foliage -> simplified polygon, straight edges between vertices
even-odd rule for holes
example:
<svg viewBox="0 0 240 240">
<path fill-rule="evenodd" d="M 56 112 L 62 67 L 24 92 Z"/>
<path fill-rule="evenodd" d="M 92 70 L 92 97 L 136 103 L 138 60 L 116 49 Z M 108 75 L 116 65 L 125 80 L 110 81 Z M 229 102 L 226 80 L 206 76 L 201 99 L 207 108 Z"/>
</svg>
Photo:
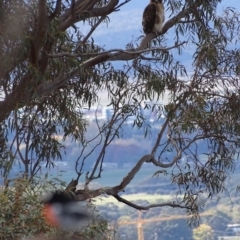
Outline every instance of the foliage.
<svg viewBox="0 0 240 240">
<path fill-rule="evenodd" d="M 1 220 L 0 238 L 10 240 L 22 239 L 32 239 L 31 236 L 39 235 L 43 239 L 47 239 L 51 237 L 55 239 L 73 239 L 77 236 L 79 240 L 84 239 L 113 239 L 114 233 L 112 229 L 108 229 L 108 224 L 104 221 L 93 223 L 82 232 L 77 233 L 65 232 L 60 231 L 47 224 L 42 215 L 42 205 L 41 200 L 44 194 L 45 194 L 51 190 L 60 189 L 65 185 L 57 179 L 47 180 L 47 178 L 34 178 L 31 184 L 27 179 L 21 178 L 17 178 L 10 187 L 1 190 L 0 197 L 0 212 Z"/>
<path fill-rule="evenodd" d="M 57 187 L 56 182 L 52 181 L 47 182 L 43 179 L 35 179 L 33 184 L 29 184 L 28 180 L 19 178 L 14 180 L 13 184 L 9 187 L 1 190 L 0 197 L 0 208 L 1 222 L 3 227 L 1 227 L 1 239 L 17 239 L 25 235 L 29 235 L 33 234 L 49 232 L 53 231 L 45 222 L 42 216 L 42 209 L 41 196 L 44 192 L 48 191 Z"/>
<path fill-rule="evenodd" d="M 130 206 L 140 210 L 147 210 L 153 206 L 143 206 L 131 203 L 119 195 L 128 185 L 145 163 L 156 165 L 156 175 L 166 174 L 178 191 L 179 197 L 177 201 L 168 201 L 154 206 L 166 206 L 183 208 L 196 217 L 208 199 L 226 189 L 224 183 L 234 169 L 238 157 L 240 144 L 239 109 L 240 69 L 239 35 L 240 21 L 239 14 L 234 8 L 226 8 L 220 15 L 216 10 L 221 0 L 200 1 L 196 0 L 174 1 L 163 1 L 169 14 L 169 20 L 164 24 L 162 32 L 158 37 L 152 33 L 131 42 L 126 46 L 126 50 L 118 49 L 107 50 L 96 44 L 96 39 L 92 39 L 92 32 L 102 24 L 108 24 L 112 13 L 120 10 L 122 6 L 130 1 L 106 0 L 61 1 L 45 0 L 40 1 L 34 0 L 27 1 L 21 0 L 11 1 L 3 0 L 0 4 L 0 142 L 0 165 L 6 185 L 13 165 L 18 163 L 24 166 L 24 177 L 31 181 L 45 167 L 53 167 L 56 160 L 61 160 L 69 140 L 79 144 L 79 154 L 75 166 L 76 176 L 70 187 L 79 201 L 95 197 L 105 193 Z M 123 135 L 122 128 L 130 117 L 134 117 L 133 126 L 142 129 L 144 137 L 151 137 L 151 125 L 144 116 L 143 109 L 155 111 L 158 117 L 165 116 L 162 124 L 153 130 L 159 132 L 150 149 L 146 151 L 131 170 L 118 185 L 89 191 L 88 184 L 101 176 L 105 156 L 109 146 L 113 141 Z M 98 104 L 98 91 L 106 91 L 112 112 L 110 118 L 104 123 L 97 122 L 97 133 L 89 139 L 85 137 L 86 122 L 83 116 L 83 107 Z M 79 179 L 83 172 L 83 166 L 91 154 L 96 154 L 95 149 L 97 153 L 92 171 L 86 173 L 84 189 L 74 191 Z M 189 57 L 191 67 L 177 59 L 189 45 L 194 48 Z M 166 94 L 170 97 L 167 105 L 159 104 L 161 97 Z M 86 37 L 81 34 L 81 25 L 87 26 L 90 30 Z M 119 70 L 111 63 L 118 60 L 123 62 L 123 67 Z M 203 141 L 207 144 L 203 151 L 198 148 L 199 141 Z M 204 163 L 200 160 L 199 154 L 205 154 L 208 158 Z M 174 35 L 165 34 L 170 30 L 174 30 Z M 151 49 L 146 47 L 151 40 Z M 183 164 L 179 164 L 182 159 L 187 161 Z"/>
<path fill-rule="evenodd" d="M 193 239 L 196 240 L 214 240 L 214 237 L 213 236 L 211 227 L 205 224 L 201 224 L 199 227 L 193 230 Z"/>
</svg>

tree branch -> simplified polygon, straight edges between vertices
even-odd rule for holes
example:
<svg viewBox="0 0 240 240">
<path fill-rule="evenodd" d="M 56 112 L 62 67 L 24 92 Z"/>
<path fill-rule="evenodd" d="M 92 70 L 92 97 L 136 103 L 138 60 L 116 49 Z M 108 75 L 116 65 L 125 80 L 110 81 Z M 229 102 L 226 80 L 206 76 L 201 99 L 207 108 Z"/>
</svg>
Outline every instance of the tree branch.
<svg viewBox="0 0 240 240">
<path fill-rule="evenodd" d="M 131 1 L 132 0 L 125 0 L 125 1 L 118 5 L 117 6 L 114 10 L 117 11 L 119 11 L 121 6 L 122 6 Z"/>
<path fill-rule="evenodd" d="M 177 208 L 175 207 L 180 208 L 192 210 L 191 209 L 190 207 L 178 204 L 176 204 L 173 202 L 162 203 L 156 204 L 152 204 L 145 206 L 141 206 L 133 203 L 117 195 L 113 195 L 113 197 L 117 199 L 118 201 L 123 203 L 138 210 L 148 210 L 152 208 L 161 207 L 170 206 L 168 207 Z"/>
<path fill-rule="evenodd" d="M 50 21 L 56 17 L 61 11 L 61 5 L 62 1 L 61 0 L 57 0 L 55 9 L 53 13 L 49 16 L 49 19 Z"/>
<path fill-rule="evenodd" d="M 134 167 L 122 181 L 119 186 L 119 187 L 121 190 L 126 188 L 126 187 L 132 180 L 139 171 L 141 168 L 143 164 L 143 163 L 148 162 L 150 162 L 152 160 L 153 156 L 152 154 L 148 154 L 150 155 L 146 155 L 141 158 Z"/>
<path fill-rule="evenodd" d="M 99 25 L 105 18 L 105 16 L 102 16 L 97 22 L 91 29 L 88 34 L 84 37 L 83 41 L 80 42 L 78 46 L 77 46 L 73 52 L 74 52 L 76 53 L 83 44 L 88 40 L 91 35 Z"/>
<path fill-rule="evenodd" d="M 154 155 L 149 154 L 142 157 L 133 168 L 127 175 L 127 176 L 123 178 L 122 182 L 118 185 L 113 187 L 109 187 L 101 189 L 93 190 L 83 189 L 85 190 L 78 190 L 75 192 L 76 198 L 78 201 L 82 201 L 99 196 L 102 194 L 107 194 L 112 196 L 117 195 L 118 195 L 118 193 L 123 191 L 126 187 L 132 180 L 141 168 L 144 162 L 148 162 L 148 163 L 152 160 L 153 156 Z"/>
<path fill-rule="evenodd" d="M 146 49 L 135 51 L 137 50 L 127 51 L 120 49 L 112 49 L 108 51 L 92 53 L 85 53 L 81 54 L 71 53 L 65 52 L 57 54 L 49 54 L 49 57 L 54 58 L 58 58 L 66 56 L 69 57 L 74 57 L 89 56 L 98 55 L 98 56 L 102 54 L 115 53 L 113 54 L 123 53 L 132 55 L 133 53 L 136 54 L 140 54 L 149 52 L 154 51 L 162 50 L 163 51 L 167 51 L 178 47 L 188 42 L 186 41 L 183 42 L 178 44 L 175 44 L 174 46 L 166 48 L 163 47 L 159 48 L 160 47 Z M 74 52 L 77 51 L 76 49 Z"/>
<path fill-rule="evenodd" d="M 39 57 L 39 51 L 43 41 L 45 39 L 47 28 L 47 5 L 46 0 L 39 0 L 38 3 L 38 22 L 35 34 L 32 41 L 31 57 L 30 58 L 32 63 L 35 65 L 37 64 Z"/>
<path fill-rule="evenodd" d="M 88 18 L 93 17 L 105 16 L 113 12 L 119 1 L 120 0 L 111 0 L 106 6 L 99 8 L 92 8 L 90 11 L 90 8 L 94 6 L 92 6 L 96 1 L 94 0 L 84 0 L 86 1 L 82 1 L 75 4 L 75 11 L 72 15 L 70 9 L 67 9 L 64 15 L 60 17 L 59 21 L 60 21 L 59 29 L 60 31 L 64 31 L 75 23 Z"/>
</svg>

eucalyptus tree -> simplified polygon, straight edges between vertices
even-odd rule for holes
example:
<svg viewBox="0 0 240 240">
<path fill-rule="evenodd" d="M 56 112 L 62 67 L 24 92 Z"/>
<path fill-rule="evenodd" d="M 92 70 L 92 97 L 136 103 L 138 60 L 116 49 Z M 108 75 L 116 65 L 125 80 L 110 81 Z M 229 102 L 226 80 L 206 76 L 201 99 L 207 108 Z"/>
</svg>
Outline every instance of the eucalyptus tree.
<svg viewBox="0 0 240 240">
<path fill-rule="evenodd" d="M 196 216 L 205 200 L 224 190 L 224 182 L 234 168 L 238 154 L 240 129 L 239 120 L 240 59 L 239 44 L 239 13 L 231 7 L 217 11 L 220 0 L 199 1 L 201 0 L 164 1 L 167 17 L 160 35 L 153 33 L 144 36 L 136 36 L 136 40 L 130 41 L 125 50 L 118 47 L 108 50 L 96 44 L 91 34 L 101 25 L 107 26 L 112 13 L 119 11 L 132 0 L 27 0 L 5 1 L 0 2 L 0 92 L 0 141 L 1 167 L 6 180 L 13 161 L 17 159 L 24 165 L 25 176 L 31 180 L 38 172 L 42 163 L 52 167 L 56 159 L 61 159 L 67 138 L 79 143 L 80 155 L 76 162 L 76 179 L 70 183 L 78 201 L 98 196 L 105 193 L 128 205 L 140 210 L 166 206 L 183 208 Z M 119 136 L 122 127 L 129 116 L 136 116 L 134 124 L 141 128 L 145 128 L 147 135 L 150 127 L 139 109 L 144 103 L 146 108 L 152 107 L 145 102 L 157 101 L 165 94 L 169 95 L 168 104 L 154 106 L 160 117 L 163 113 L 165 118 L 151 151 L 145 153 L 121 182 L 115 186 L 92 190 L 87 188 L 91 181 L 100 177 L 105 155 L 111 142 Z M 142 167 L 144 163 L 156 165 L 156 174 L 166 174 L 181 194 L 175 201 L 145 206 L 141 206 L 128 201 L 119 195 L 128 185 Z M 98 91 L 107 91 L 109 105 L 113 110 L 112 118 L 102 125 L 98 125 L 96 136 L 101 142 L 101 150 L 90 173 L 86 173 L 84 190 L 75 191 L 75 187 L 82 172 L 81 166 L 94 149 L 84 154 L 90 140 L 85 138 L 86 123 L 81 110 L 86 104 L 90 107 L 98 102 Z M 178 56 L 184 53 L 190 47 L 194 50 L 189 54 L 190 66 L 178 60 Z M 205 141 L 208 151 L 202 152 L 198 147 L 199 141 Z M 90 29 L 86 35 L 81 34 L 81 27 L 83 22 Z M 114 61 L 122 61 L 123 67 L 119 70 L 114 67 Z M 168 162 L 164 161 L 169 150 L 175 155 Z M 178 162 L 185 157 L 192 163 L 183 165 Z M 199 158 L 200 153 L 208 157 L 204 163 Z M 170 30 L 175 33 L 171 36 L 167 34 Z"/>
</svg>

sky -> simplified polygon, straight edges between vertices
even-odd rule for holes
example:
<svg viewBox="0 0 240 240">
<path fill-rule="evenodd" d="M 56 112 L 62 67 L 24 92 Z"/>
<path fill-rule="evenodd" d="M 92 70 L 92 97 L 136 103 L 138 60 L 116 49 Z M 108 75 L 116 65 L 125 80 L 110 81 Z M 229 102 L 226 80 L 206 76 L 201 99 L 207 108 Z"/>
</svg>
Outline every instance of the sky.
<svg viewBox="0 0 240 240">
<path fill-rule="evenodd" d="M 149 0 L 131 0 L 130 2 L 121 7 L 120 11 L 109 14 L 110 22 L 108 25 L 102 24 L 96 29 L 92 36 L 96 44 L 103 46 L 106 50 L 119 48 L 124 49 L 129 42 L 138 38 L 143 35 L 142 28 L 142 14 L 144 9 L 149 2 Z M 184 49 L 183 53 L 178 60 L 182 61 L 191 68 L 192 61 L 191 57 L 194 50 L 193 46 L 189 46 Z M 217 12 L 221 14 L 222 10 L 227 7 L 233 7 L 240 11 L 240 0 L 223 0 L 221 4 L 219 4 Z M 169 46 L 173 45 L 175 35 L 174 30 L 170 30 L 170 31 L 166 33 L 169 40 Z M 107 104 L 107 101 L 105 92 L 100 92 L 99 94 L 103 105 Z M 85 25 L 80 27 L 82 33 L 85 35 L 87 34 L 89 29 Z M 114 67 L 121 68 L 123 62 L 114 62 Z M 169 18 L 169 14 L 166 10 L 165 17 L 166 22 Z M 121 0 L 119 2 L 121 3 L 125 0 Z M 166 102 L 167 96 L 165 100 Z"/>
</svg>

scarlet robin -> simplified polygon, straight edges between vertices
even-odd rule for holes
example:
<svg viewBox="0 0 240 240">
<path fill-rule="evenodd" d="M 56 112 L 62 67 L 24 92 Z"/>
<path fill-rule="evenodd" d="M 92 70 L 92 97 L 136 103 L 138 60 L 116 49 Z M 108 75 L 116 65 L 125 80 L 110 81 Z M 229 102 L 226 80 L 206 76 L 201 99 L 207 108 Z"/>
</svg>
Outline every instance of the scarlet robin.
<svg viewBox="0 0 240 240">
<path fill-rule="evenodd" d="M 43 214 L 48 223 L 61 229 L 74 231 L 81 230 L 85 226 L 89 224 L 93 218 L 88 212 L 87 207 L 83 208 L 81 204 L 75 200 L 68 194 L 64 192 L 57 191 L 50 194 L 44 198 L 43 203 L 44 203 Z"/>
</svg>

